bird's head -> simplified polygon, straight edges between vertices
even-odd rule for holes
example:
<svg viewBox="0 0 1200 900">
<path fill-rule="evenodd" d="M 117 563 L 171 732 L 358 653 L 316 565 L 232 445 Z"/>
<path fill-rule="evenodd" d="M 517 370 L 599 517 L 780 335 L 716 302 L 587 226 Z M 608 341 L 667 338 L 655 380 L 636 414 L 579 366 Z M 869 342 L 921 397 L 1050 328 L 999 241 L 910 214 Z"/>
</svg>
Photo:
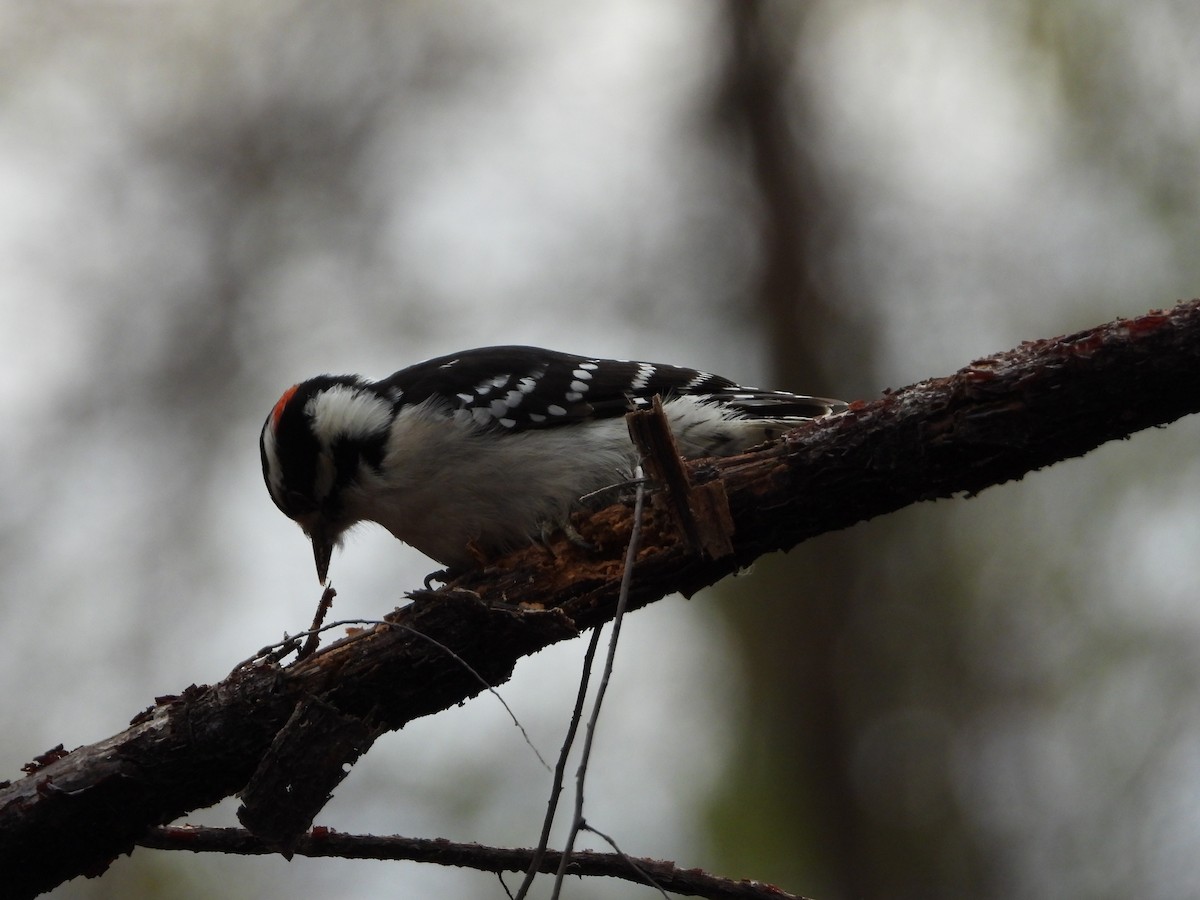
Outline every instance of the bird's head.
<svg viewBox="0 0 1200 900">
<path fill-rule="evenodd" d="M 281 396 L 266 419 L 259 440 L 264 479 L 273 501 L 284 514 L 298 523 L 312 542 L 318 577 L 324 585 L 332 554 L 346 530 L 361 519 L 347 503 L 347 491 L 357 485 L 363 465 L 380 466 L 393 414 L 391 400 L 370 383 L 356 376 L 333 376 L 323 375 L 290 387 Z"/>
</svg>

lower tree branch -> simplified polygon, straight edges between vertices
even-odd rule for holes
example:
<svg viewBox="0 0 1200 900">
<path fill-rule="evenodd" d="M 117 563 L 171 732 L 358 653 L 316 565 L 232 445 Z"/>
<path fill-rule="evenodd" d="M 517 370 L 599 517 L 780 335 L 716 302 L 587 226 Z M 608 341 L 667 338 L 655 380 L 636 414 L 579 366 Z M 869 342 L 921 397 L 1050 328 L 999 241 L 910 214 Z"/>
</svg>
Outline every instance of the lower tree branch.
<svg viewBox="0 0 1200 900">
<path fill-rule="evenodd" d="M 526 871 L 536 853 L 533 849 L 491 847 L 478 844 L 394 836 L 350 835 L 319 827 L 296 841 L 295 853 L 301 856 L 426 862 L 496 873 Z M 662 889 L 678 895 L 704 897 L 713 900 L 804 900 L 773 885 L 752 881 L 720 878 L 696 869 L 681 869 L 672 861 L 627 857 L 617 853 L 572 852 L 566 872 L 573 877 L 605 876 L 645 885 L 647 876 Z M 251 855 L 276 852 L 268 843 L 242 829 L 182 826 L 151 829 L 138 844 L 159 849 Z M 561 861 L 561 851 L 547 850 L 539 862 L 537 871 L 548 874 L 555 872 Z"/>
<path fill-rule="evenodd" d="M 414 601 L 378 625 L 283 667 L 268 658 L 237 667 L 223 682 L 159 699 L 121 734 L 65 754 L 49 753 L 26 768 L 27 778 L 0 786 L 0 864 L 8 897 L 32 896 L 79 874 L 97 875 L 155 826 L 244 789 L 254 776 L 262 787 L 324 777 L 320 794 L 264 827 L 276 847 L 288 849 L 309 824 L 344 766 L 367 750 L 374 738 L 415 718 L 451 707 L 480 692 L 480 683 L 464 662 L 492 685 L 507 680 L 519 658 L 611 619 L 616 604 L 624 551 L 632 526 L 629 508 L 618 503 L 583 519 L 576 526 L 599 549 L 590 554 L 566 541 L 524 548 L 437 591 L 412 593 Z M 690 595 L 765 554 L 919 501 L 976 492 L 1139 431 L 1200 410 L 1200 300 L 1167 310 L 1014 349 L 970 364 L 953 375 L 924 381 L 790 433 L 779 443 L 732 458 L 686 463 L 687 481 L 698 489 L 719 482 L 722 491 L 705 493 L 732 525 L 732 552 L 707 557 L 679 535 L 665 506 L 647 512 L 628 606 L 638 608 L 676 591 Z M 302 722 L 317 721 L 321 753 L 296 753 L 309 734 Z"/>
</svg>

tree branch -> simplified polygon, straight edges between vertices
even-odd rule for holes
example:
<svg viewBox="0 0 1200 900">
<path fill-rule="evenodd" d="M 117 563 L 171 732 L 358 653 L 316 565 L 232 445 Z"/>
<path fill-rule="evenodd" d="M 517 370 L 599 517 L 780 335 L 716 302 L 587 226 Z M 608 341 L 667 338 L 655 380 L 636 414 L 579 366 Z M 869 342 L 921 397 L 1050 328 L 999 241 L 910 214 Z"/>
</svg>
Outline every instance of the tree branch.
<svg viewBox="0 0 1200 900">
<path fill-rule="evenodd" d="M 491 847 L 479 844 L 396 836 L 350 835 L 319 827 L 298 841 L 295 853 L 302 856 L 427 862 L 496 873 L 525 871 L 536 853 L 533 849 Z M 804 900 L 772 885 L 753 881 L 719 878 L 695 869 L 681 869 L 672 861 L 627 857 L 617 853 L 577 851 L 571 855 L 566 874 L 577 877 L 605 876 L 645 885 L 645 875 L 663 889 L 675 894 L 722 900 Z M 140 842 L 141 846 L 163 849 L 229 853 L 243 855 L 267 854 L 275 852 L 269 844 L 242 829 L 185 826 L 151 829 Z M 561 858 L 560 851 L 547 850 L 539 862 L 538 872 L 555 873 Z"/>
<path fill-rule="evenodd" d="M 475 696 L 482 687 L 463 662 L 493 685 L 507 680 L 519 658 L 610 619 L 616 606 L 624 550 L 631 531 L 630 509 L 615 504 L 576 523 L 597 551 L 590 554 L 565 541 L 524 548 L 435 592 L 414 592 L 413 602 L 383 623 L 282 668 L 269 660 L 241 666 L 217 686 L 190 687 L 178 696 L 160 698 L 118 735 L 63 755 L 53 752 L 27 768 L 28 778 L 0 786 L 0 865 L 9 897 L 31 896 L 79 874 L 97 875 L 153 827 L 242 790 L 264 799 L 240 815 L 254 822 L 259 812 L 280 812 L 273 800 L 307 779 L 320 779 L 320 791 L 264 829 L 276 847 L 289 851 L 351 762 L 382 733 Z M 971 364 L 950 377 L 927 380 L 790 433 L 776 444 L 734 458 L 686 463 L 690 485 L 721 484 L 732 527 L 732 551 L 714 558 L 691 551 L 663 507 L 647 513 L 629 603 L 632 610 L 674 592 L 693 593 L 768 553 L 922 500 L 974 493 L 1144 429 L 1200 410 L 1200 300 L 1056 339 L 1037 341 Z"/>
</svg>

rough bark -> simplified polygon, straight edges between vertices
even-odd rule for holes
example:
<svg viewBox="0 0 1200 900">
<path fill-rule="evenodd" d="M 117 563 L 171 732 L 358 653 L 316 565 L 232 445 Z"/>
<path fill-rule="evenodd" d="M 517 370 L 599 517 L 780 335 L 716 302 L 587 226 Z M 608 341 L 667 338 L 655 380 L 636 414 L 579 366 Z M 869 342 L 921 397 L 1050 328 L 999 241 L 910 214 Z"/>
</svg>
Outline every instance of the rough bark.
<svg viewBox="0 0 1200 900">
<path fill-rule="evenodd" d="M 159 699 L 121 734 L 67 753 L 51 752 L 29 766 L 29 777 L 0 787 L 0 868 L 8 897 L 32 896 L 79 874 L 99 875 L 118 854 L 129 852 L 145 830 L 249 787 L 242 820 L 261 825 L 269 841 L 286 852 L 312 820 L 346 764 L 361 755 L 379 734 L 455 704 L 509 678 L 518 658 L 607 621 L 615 607 L 623 553 L 631 528 L 630 509 L 618 503 L 576 523 L 598 550 L 590 553 L 564 541 L 525 548 L 435 592 L 414 592 L 414 603 L 388 616 L 390 623 L 356 634 L 285 667 L 264 658 L 239 666 L 223 682 Z M 762 555 L 922 500 L 974 493 L 1136 432 L 1200 410 L 1200 300 L 1168 310 L 1017 348 L 970 364 L 952 376 L 927 380 L 790 433 L 774 445 L 729 459 L 687 462 L 685 486 L 647 513 L 629 605 L 635 609 L 673 592 L 694 593 Z M 715 558 L 694 550 L 673 525 L 693 489 L 709 504 L 728 505 L 730 551 Z M 282 810 L 271 800 L 307 779 L 319 779 L 320 789 Z"/>
</svg>

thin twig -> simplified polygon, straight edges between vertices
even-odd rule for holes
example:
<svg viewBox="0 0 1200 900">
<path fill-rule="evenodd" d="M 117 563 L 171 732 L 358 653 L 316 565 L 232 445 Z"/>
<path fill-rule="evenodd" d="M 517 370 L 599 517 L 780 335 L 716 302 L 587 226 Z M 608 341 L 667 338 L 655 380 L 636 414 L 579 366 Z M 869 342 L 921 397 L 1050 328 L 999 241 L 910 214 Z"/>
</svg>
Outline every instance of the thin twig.
<svg viewBox="0 0 1200 900">
<path fill-rule="evenodd" d="M 286 654 L 300 647 L 300 638 L 310 638 L 314 635 L 337 628 L 355 625 L 384 625 L 391 624 L 381 620 L 352 619 L 350 620 L 341 620 L 315 627 L 292 636 L 285 633 L 281 640 L 264 646 L 253 655 L 241 661 L 234 667 L 234 671 L 248 667 L 264 659 L 277 664 Z"/>
<path fill-rule="evenodd" d="M 551 900 L 560 898 L 562 884 L 578 832 L 584 824 L 583 810 L 585 781 L 595 730 L 612 671 L 624 613 L 627 605 L 639 543 L 645 488 L 641 482 L 642 474 L 640 465 L 635 474 L 639 480 L 634 507 L 631 535 L 625 558 L 619 596 L 613 619 L 613 626 L 602 676 L 593 705 L 592 712 L 587 724 L 579 768 L 577 772 L 574 817 L 556 874 Z"/>
<path fill-rule="evenodd" d="M 446 645 L 429 636 L 406 625 L 393 622 L 383 622 L 391 627 L 404 630 L 425 640 L 446 653 L 456 661 L 480 683 L 491 694 L 499 701 L 521 733 L 525 742 L 533 752 L 539 762 L 547 771 L 552 771 L 549 765 L 533 743 L 526 729 L 498 691 L 458 654 Z"/>
<path fill-rule="evenodd" d="M 649 479 L 644 476 L 639 478 L 635 478 L 612 484 L 606 486 L 582 495 L 579 499 L 581 503 L 585 503 L 597 497 L 607 494 L 626 490 L 637 487 L 640 484 L 649 484 Z"/>
<path fill-rule="evenodd" d="M 334 588 L 330 585 L 325 587 L 322 594 L 305 642 L 297 655 L 298 660 L 310 656 L 316 651 L 319 641 L 319 631 L 336 595 Z"/>
<path fill-rule="evenodd" d="M 550 795 L 539 841 L 524 878 L 513 900 L 524 900 L 539 870 L 547 850 L 549 838 L 562 790 L 567 761 L 582 717 L 582 710 L 590 680 L 590 674 L 598 644 L 603 628 L 598 626 L 593 631 L 584 659 L 584 663 L 579 686 L 567 733 L 564 739 L 554 771 Z"/>
<path fill-rule="evenodd" d="M 485 872 L 518 872 L 526 870 L 533 852 L 529 849 L 494 847 L 479 844 L 454 842 L 439 838 L 411 838 L 394 835 L 360 835 L 340 833 L 326 828 L 316 828 L 299 838 L 293 850 L 297 856 L 349 859 L 404 860 L 463 867 Z M 803 900 L 768 883 L 723 878 L 695 868 L 681 868 L 672 862 L 647 858 L 631 858 L 613 853 L 577 851 L 570 862 L 570 874 L 581 877 L 610 877 L 643 884 L 645 878 L 635 873 L 631 866 L 651 875 L 662 888 L 672 894 L 724 900 Z M 157 849 L 206 853 L 219 852 L 243 855 L 276 854 L 276 849 L 245 829 L 183 826 L 151 827 L 138 842 L 140 846 Z M 549 849 L 540 867 L 544 872 L 552 872 L 559 863 L 559 850 Z"/>
<path fill-rule="evenodd" d="M 658 890 L 663 896 L 669 900 L 667 893 L 654 879 L 649 873 L 639 866 L 635 860 L 621 849 L 613 838 L 607 834 L 585 823 L 580 828 L 595 834 L 611 846 L 614 852 L 627 861 L 632 870 L 649 885 Z"/>
</svg>

